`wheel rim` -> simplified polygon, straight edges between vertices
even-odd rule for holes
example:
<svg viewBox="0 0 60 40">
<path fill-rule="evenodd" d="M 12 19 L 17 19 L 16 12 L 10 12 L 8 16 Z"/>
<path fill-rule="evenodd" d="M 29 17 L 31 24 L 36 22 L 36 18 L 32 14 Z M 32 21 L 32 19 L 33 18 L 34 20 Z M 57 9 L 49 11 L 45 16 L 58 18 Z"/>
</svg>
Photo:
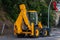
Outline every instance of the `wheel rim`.
<svg viewBox="0 0 60 40">
<path fill-rule="evenodd" d="M 45 30 L 44 35 L 45 36 L 47 36 L 47 30 Z"/>
<path fill-rule="evenodd" d="M 39 35 L 39 30 L 37 29 L 36 28 L 35 33 L 36 37 L 40 36 Z"/>
</svg>

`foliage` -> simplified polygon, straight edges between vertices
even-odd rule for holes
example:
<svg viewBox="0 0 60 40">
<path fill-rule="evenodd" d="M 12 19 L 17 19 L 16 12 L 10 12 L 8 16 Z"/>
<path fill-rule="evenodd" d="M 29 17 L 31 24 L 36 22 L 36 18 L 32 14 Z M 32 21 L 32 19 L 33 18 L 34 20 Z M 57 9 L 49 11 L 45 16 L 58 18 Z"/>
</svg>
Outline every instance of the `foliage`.
<svg viewBox="0 0 60 40">
<path fill-rule="evenodd" d="M 1 0 L 0 1 L 0 10 L 1 8 L 1 4 L 2 4 Z"/>
<path fill-rule="evenodd" d="M 48 5 L 46 4 L 48 1 L 46 0 L 46 3 L 42 2 L 40 0 L 2 0 L 3 7 L 8 14 L 8 15 L 11 19 L 15 21 L 20 11 L 19 9 L 19 5 L 22 4 L 22 3 L 25 4 L 27 8 L 27 10 L 36 10 L 38 12 L 38 16 L 39 16 L 39 21 L 42 21 L 42 22 L 44 25 L 47 25 L 47 18 L 48 17 L 47 14 L 49 13 L 47 11 L 48 11 Z M 53 16 L 50 14 L 50 21 L 51 21 L 51 18 L 53 20 Z M 40 15 L 40 14 L 42 14 Z M 41 16 L 42 15 L 42 16 Z"/>
</svg>

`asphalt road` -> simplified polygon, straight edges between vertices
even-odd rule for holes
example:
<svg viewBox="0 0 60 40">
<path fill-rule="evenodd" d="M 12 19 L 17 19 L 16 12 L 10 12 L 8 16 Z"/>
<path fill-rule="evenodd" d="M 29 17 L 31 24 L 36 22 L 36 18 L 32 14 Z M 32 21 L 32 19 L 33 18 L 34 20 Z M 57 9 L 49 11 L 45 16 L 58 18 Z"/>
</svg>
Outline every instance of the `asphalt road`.
<svg viewBox="0 0 60 40">
<path fill-rule="evenodd" d="M 51 33 L 51 36 L 49 37 L 44 37 L 32 38 L 17 38 L 11 35 L 7 35 L 6 37 L 6 35 L 0 36 L 0 40 L 60 40 L 60 29 L 53 29 Z"/>
</svg>

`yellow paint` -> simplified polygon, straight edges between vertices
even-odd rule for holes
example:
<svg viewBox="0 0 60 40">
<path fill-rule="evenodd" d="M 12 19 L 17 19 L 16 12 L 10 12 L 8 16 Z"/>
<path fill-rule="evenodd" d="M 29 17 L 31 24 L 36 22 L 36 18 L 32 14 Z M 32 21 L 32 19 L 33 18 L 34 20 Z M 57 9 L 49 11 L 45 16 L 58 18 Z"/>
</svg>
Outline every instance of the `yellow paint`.
<svg viewBox="0 0 60 40">
<path fill-rule="evenodd" d="M 34 36 L 34 23 L 31 23 L 31 35 Z"/>
<path fill-rule="evenodd" d="M 42 23 L 40 22 L 38 22 L 38 26 L 41 30 L 43 28 L 42 25 Z"/>
<path fill-rule="evenodd" d="M 39 35 L 39 30 L 37 28 L 35 32 L 36 33 L 36 37 L 40 36 Z"/>
</svg>

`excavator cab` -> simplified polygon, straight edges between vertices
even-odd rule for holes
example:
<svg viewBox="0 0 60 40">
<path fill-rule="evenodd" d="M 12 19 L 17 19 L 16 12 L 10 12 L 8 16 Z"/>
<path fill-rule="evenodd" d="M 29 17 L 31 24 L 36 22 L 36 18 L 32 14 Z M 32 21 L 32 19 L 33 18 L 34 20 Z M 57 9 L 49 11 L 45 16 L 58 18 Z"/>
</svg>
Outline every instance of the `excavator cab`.
<svg viewBox="0 0 60 40">
<path fill-rule="evenodd" d="M 33 24 L 36 25 L 38 24 L 38 18 L 37 11 L 33 10 L 29 10 L 28 12 L 27 10 L 27 16 L 31 26 L 31 23 L 35 23 Z M 21 29 L 27 30 L 27 28 L 24 22 L 23 23 L 23 28 Z"/>
<path fill-rule="evenodd" d="M 30 22 L 31 24 L 33 22 L 36 26 L 38 23 L 38 16 L 37 11 L 31 10 L 27 12 L 28 18 Z"/>
</svg>

